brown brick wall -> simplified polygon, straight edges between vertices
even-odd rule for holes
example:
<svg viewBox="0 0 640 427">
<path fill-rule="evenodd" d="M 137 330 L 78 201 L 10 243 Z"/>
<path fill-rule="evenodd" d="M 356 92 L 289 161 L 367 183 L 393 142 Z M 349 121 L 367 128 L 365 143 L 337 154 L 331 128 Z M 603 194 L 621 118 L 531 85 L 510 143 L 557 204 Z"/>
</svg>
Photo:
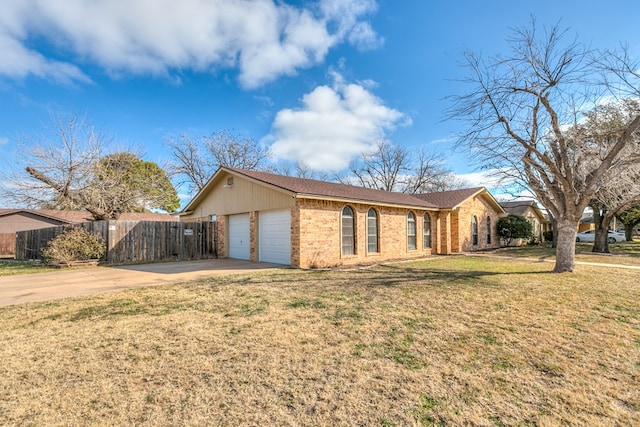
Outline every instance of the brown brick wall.
<svg viewBox="0 0 640 427">
<path fill-rule="evenodd" d="M 491 206 L 480 195 L 468 200 L 461 205 L 457 213 L 457 223 L 456 227 L 459 237 L 458 239 L 459 251 L 472 251 L 499 247 L 499 238 L 497 232 L 497 223 L 499 216 Z M 478 218 L 478 245 L 472 245 L 472 219 L 474 215 Z M 487 216 L 491 217 L 491 244 L 487 244 Z"/>
<path fill-rule="evenodd" d="M 416 217 L 417 250 L 407 250 L 407 215 L 409 210 L 352 203 L 348 205 L 355 211 L 356 241 L 355 255 L 341 255 L 341 217 L 342 209 L 348 204 L 332 201 L 298 199 L 292 218 L 292 261 L 302 267 L 321 267 L 396 259 L 415 258 L 431 255 L 431 248 L 423 249 L 423 217 L 425 211 L 413 210 Z M 379 253 L 367 253 L 367 239 L 366 232 L 367 212 L 373 206 L 378 213 L 379 231 Z M 432 215 L 432 228 L 435 221 Z M 434 234 L 431 240 L 436 240 Z M 299 258 L 295 257 L 298 251 Z"/>
<path fill-rule="evenodd" d="M 228 257 L 227 250 L 227 235 L 226 231 L 227 227 L 227 222 L 228 220 L 226 216 L 217 216 L 217 252 L 219 258 L 224 258 Z"/>
</svg>

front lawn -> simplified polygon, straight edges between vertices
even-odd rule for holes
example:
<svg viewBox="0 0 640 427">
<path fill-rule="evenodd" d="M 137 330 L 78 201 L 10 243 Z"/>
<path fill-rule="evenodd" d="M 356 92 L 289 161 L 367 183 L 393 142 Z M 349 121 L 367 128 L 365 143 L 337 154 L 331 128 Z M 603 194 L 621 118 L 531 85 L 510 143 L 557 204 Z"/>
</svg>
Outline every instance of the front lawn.
<svg viewBox="0 0 640 427">
<path fill-rule="evenodd" d="M 15 261 L 11 260 L 0 260 L 0 276 L 4 276 L 20 274 L 40 273 L 54 270 L 50 267 L 44 266 L 38 263 L 22 262 Z"/>
<path fill-rule="evenodd" d="M 201 282 L 134 290 L 52 302 L 0 308 L 0 425 L 292 425 L 334 426 L 483 425 L 640 425 L 640 282 L 636 271 L 581 266 L 576 274 L 552 274 L 552 264 L 477 257 L 438 257 L 424 261 L 360 269 L 325 271 L 284 270 L 214 279 Z"/>
<path fill-rule="evenodd" d="M 576 243 L 576 261 L 601 263 L 631 265 L 636 265 L 640 266 L 640 242 L 636 241 L 632 242 L 622 242 L 609 245 L 611 254 L 592 253 L 593 243 Z M 494 252 L 498 255 L 505 255 L 524 258 L 536 258 L 542 260 L 555 260 L 555 249 L 551 248 L 548 244 L 517 247 L 502 248 Z"/>
</svg>

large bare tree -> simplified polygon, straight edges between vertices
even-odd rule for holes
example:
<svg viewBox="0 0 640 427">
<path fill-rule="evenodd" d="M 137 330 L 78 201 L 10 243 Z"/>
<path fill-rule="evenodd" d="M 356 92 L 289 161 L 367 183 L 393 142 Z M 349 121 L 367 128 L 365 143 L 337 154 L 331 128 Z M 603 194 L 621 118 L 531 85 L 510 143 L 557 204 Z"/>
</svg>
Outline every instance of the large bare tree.
<svg viewBox="0 0 640 427">
<path fill-rule="evenodd" d="M 169 169 L 172 175 L 181 177 L 178 184 L 187 184 L 192 191 L 198 191 L 203 188 L 216 170 L 221 166 L 225 166 L 251 170 L 262 170 L 267 168 L 267 163 L 271 156 L 269 149 L 265 147 L 258 141 L 252 138 L 234 134 L 230 130 L 215 131 L 209 136 L 197 137 L 187 134 L 182 134 L 176 137 L 170 136 L 165 139 L 166 144 L 170 149 L 173 157 L 170 162 Z"/>
<path fill-rule="evenodd" d="M 156 208 L 172 212 L 178 209 L 180 203 L 175 189 L 162 169 L 152 162 L 147 162 L 130 152 L 109 153 L 106 148 L 109 142 L 102 132 L 97 130 L 83 118 L 75 116 L 65 118 L 60 116 L 55 118 L 51 132 L 35 136 L 27 135 L 20 144 L 17 162 L 3 180 L 2 195 L 16 206 L 70 210 L 87 210 L 96 219 L 117 219 L 122 212 L 138 212 Z"/>
<path fill-rule="evenodd" d="M 387 140 L 378 140 L 375 151 L 363 154 L 350 164 L 349 170 L 350 176 L 339 178 L 340 182 L 351 183 L 355 182 L 360 186 L 388 191 L 397 191 L 411 194 L 449 190 L 460 187 L 461 183 L 450 170 L 445 167 L 443 156 L 436 153 L 429 153 L 422 149 L 418 149 L 414 155 L 407 148 L 396 145 Z"/>
<path fill-rule="evenodd" d="M 589 205 L 593 212 L 595 228 L 595 239 L 592 252 L 608 253 L 610 240 L 608 232 L 612 220 L 618 215 L 640 202 L 640 132 L 633 132 L 630 137 L 632 142 L 621 150 L 616 160 L 611 164 L 607 173 L 602 179 Z M 592 162 L 600 162 L 603 154 L 602 148 L 617 141 L 629 122 L 635 117 L 640 115 L 640 102 L 636 99 L 623 99 L 623 100 L 603 103 L 590 112 L 575 126 L 567 132 L 568 137 L 576 140 L 580 144 L 579 149 L 591 153 L 582 160 L 582 168 Z M 591 170 L 596 166 L 587 166 L 585 170 Z"/>
<path fill-rule="evenodd" d="M 539 31 L 534 20 L 529 28 L 513 29 L 513 35 L 508 41 L 511 55 L 486 59 L 471 52 L 465 53 L 465 64 L 470 73 L 466 81 L 471 89 L 465 94 L 455 96 L 447 117 L 465 120 L 467 125 L 458 142 L 459 146 L 469 151 L 478 163 L 485 167 L 518 175 L 557 222 L 556 272 L 569 272 L 575 269 L 575 239 L 581 215 L 614 165 L 619 161 L 626 148 L 635 143 L 635 135 L 640 127 L 640 115 L 633 116 L 623 123 L 613 139 L 605 143 L 591 142 L 572 137 L 567 133 L 576 125 L 606 97 L 637 95 L 637 69 L 626 54 L 590 51 L 576 39 L 568 39 L 567 32 L 556 26 Z"/>
</svg>

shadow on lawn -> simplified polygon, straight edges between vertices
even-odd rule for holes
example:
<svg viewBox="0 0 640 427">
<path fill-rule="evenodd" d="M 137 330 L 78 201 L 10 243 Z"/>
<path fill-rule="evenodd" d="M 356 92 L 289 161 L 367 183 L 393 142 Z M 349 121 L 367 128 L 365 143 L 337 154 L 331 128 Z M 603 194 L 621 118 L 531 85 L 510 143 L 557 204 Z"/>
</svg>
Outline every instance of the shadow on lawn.
<svg viewBox="0 0 640 427">
<path fill-rule="evenodd" d="M 444 282 L 451 284 L 478 285 L 482 278 L 503 275 L 527 275 L 554 274 L 550 271 L 527 271 L 507 272 L 493 271 L 471 270 L 455 270 L 418 268 L 391 266 L 384 266 L 379 269 L 369 278 L 370 284 L 375 285 L 391 286 L 411 282 L 422 282 L 437 283 Z"/>
<path fill-rule="evenodd" d="M 554 274 L 550 271 L 527 271 L 505 272 L 498 271 L 464 270 L 434 269 L 398 266 L 394 265 L 379 265 L 372 268 L 347 270 L 310 270 L 302 271 L 298 270 L 292 273 L 282 275 L 277 274 L 271 276 L 266 281 L 264 276 L 251 276 L 231 279 L 235 284 L 250 285 L 258 282 L 263 283 L 267 281 L 274 284 L 290 285 L 319 284 L 327 283 L 340 286 L 376 286 L 387 287 L 413 283 L 422 283 L 435 286 L 442 285 L 476 285 L 491 286 L 490 282 L 484 281 L 483 278 L 502 275 L 529 275 Z"/>
</svg>

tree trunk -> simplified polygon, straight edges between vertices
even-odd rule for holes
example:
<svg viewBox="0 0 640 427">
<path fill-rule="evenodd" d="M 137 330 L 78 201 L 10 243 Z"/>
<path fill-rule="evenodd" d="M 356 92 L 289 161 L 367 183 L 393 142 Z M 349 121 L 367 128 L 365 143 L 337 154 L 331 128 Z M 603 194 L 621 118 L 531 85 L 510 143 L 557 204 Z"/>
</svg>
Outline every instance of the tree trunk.
<svg viewBox="0 0 640 427">
<path fill-rule="evenodd" d="M 608 239 L 608 234 L 609 226 L 613 217 L 612 215 L 608 215 L 606 209 L 599 209 L 596 207 L 592 206 L 595 229 L 594 246 L 593 244 L 592 252 L 597 253 L 610 253 Z"/>
<path fill-rule="evenodd" d="M 554 272 L 572 272 L 575 268 L 575 249 L 577 229 L 579 224 L 579 220 L 559 219 L 557 221 L 557 235 L 556 262 Z"/>
<path fill-rule="evenodd" d="M 636 224 L 625 224 L 625 237 L 626 241 L 631 242 L 633 241 L 633 234 Z"/>
<path fill-rule="evenodd" d="M 557 248 L 558 238 L 558 229 L 557 220 L 553 217 L 551 218 L 552 230 L 552 248 Z"/>
<path fill-rule="evenodd" d="M 606 221 L 601 221 L 598 227 L 596 227 L 595 232 L 594 244 L 591 252 L 600 253 L 610 253 L 609 246 L 608 237 L 608 225 L 611 221 L 604 222 Z"/>
</svg>

